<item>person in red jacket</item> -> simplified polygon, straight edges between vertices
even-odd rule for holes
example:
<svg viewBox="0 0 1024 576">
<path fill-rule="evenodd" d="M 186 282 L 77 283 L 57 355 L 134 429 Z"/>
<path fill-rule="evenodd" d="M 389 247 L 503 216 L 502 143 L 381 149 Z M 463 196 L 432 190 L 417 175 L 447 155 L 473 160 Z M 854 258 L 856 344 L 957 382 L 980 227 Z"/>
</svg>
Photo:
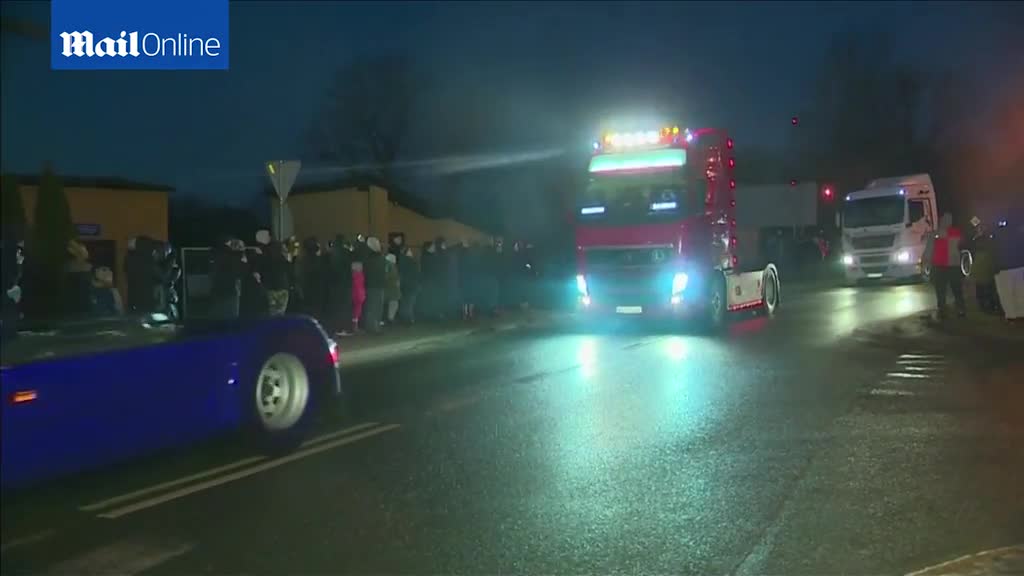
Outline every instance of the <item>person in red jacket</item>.
<svg viewBox="0 0 1024 576">
<path fill-rule="evenodd" d="M 962 285 L 962 273 L 960 265 L 960 251 L 961 233 L 959 229 L 952 224 L 952 214 L 946 212 L 940 220 L 938 231 L 928 242 L 923 260 L 930 264 L 930 275 L 935 290 L 937 303 L 937 312 L 940 319 L 945 317 L 946 291 L 947 285 L 953 293 L 958 316 L 965 317 L 965 303 Z"/>
</svg>

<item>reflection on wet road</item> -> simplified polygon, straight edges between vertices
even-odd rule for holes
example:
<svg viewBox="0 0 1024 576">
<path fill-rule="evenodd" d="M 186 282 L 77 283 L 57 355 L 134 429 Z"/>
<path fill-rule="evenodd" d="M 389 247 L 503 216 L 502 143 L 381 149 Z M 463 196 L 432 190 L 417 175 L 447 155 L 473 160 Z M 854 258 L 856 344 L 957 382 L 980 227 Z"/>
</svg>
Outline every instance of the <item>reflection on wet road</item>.
<svg viewBox="0 0 1024 576">
<path fill-rule="evenodd" d="M 873 394 L 871 390 L 899 388 L 885 380 L 907 358 L 947 358 L 924 342 L 885 340 L 885 335 L 850 338 L 872 324 L 928 309 L 931 299 L 923 286 L 788 291 L 776 318 L 743 316 L 719 337 L 619 321 L 589 334 L 565 325 L 524 330 L 347 371 L 343 376 L 355 389 L 355 423 L 329 423 L 323 432 L 355 426 L 311 446 L 333 446 L 272 467 L 257 461 L 174 485 L 175 497 L 112 520 L 76 507 L 225 465 L 203 448 L 145 468 L 130 464 L 93 480 L 73 479 L 4 509 L 4 538 L 53 530 L 44 543 L 28 543 L 4 555 L 4 572 L 39 572 L 55 566 L 80 566 L 99 550 L 146 567 L 147 573 L 494 573 L 498 572 L 867 573 L 905 571 L 963 553 L 1024 541 L 1024 494 L 1017 480 L 1024 474 L 1024 421 L 991 425 L 985 407 L 951 408 L 946 397 L 965 395 L 965 369 L 954 357 L 939 365 L 942 377 L 901 386 L 914 394 Z M 161 560 L 156 565 L 135 559 L 138 554 Z M 971 486 L 983 480 L 982 494 Z"/>
</svg>

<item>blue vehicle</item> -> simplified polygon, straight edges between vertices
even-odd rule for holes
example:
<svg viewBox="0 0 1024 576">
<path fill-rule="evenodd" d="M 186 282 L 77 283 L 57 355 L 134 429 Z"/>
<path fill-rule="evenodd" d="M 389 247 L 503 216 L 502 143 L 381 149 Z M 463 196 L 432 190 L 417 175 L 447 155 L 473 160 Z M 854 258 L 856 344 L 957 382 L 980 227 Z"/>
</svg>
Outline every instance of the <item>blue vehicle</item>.
<svg viewBox="0 0 1024 576">
<path fill-rule="evenodd" d="M 314 319 L 300 316 L 175 324 L 160 315 L 68 322 L 48 331 L 26 332 L 3 342 L 0 381 L 3 393 L 0 480 L 6 488 L 100 466 L 163 448 L 180 445 L 231 430 L 245 429 L 272 451 L 297 447 L 318 410 L 339 399 L 338 350 Z"/>
</svg>

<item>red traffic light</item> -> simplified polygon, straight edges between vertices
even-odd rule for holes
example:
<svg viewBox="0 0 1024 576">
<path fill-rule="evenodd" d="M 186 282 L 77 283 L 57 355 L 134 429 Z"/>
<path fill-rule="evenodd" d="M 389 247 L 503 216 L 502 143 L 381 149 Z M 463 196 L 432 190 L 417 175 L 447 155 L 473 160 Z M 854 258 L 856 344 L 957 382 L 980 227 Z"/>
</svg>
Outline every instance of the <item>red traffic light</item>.
<svg viewBox="0 0 1024 576">
<path fill-rule="evenodd" d="M 791 187 L 795 187 L 797 184 L 797 180 L 795 179 L 791 179 L 790 181 L 790 185 Z"/>
<path fill-rule="evenodd" d="M 827 199 L 831 199 L 833 195 L 833 190 L 829 187 L 825 187 L 822 192 L 824 197 Z"/>
<path fill-rule="evenodd" d="M 797 116 L 793 116 L 792 118 L 791 116 L 791 125 L 796 126 L 799 124 L 799 119 Z"/>
</svg>

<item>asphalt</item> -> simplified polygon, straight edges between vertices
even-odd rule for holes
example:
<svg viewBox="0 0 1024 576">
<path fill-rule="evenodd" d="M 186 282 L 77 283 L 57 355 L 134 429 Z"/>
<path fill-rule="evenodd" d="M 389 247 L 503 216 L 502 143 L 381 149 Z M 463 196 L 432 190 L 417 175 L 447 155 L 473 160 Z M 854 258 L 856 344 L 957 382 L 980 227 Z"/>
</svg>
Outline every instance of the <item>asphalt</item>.
<svg viewBox="0 0 1024 576">
<path fill-rule="evenodd" d="M 586 333 L 564 319 L 445 340 L 346 366 L 342 374 L 354 393 L 346 422 L 339 413 L 324 421 L 316 435 L 334 433 L 283 459 L 259 459 L 231 437 L 3 497 L 2 573 L 292 574 L 587 573 L 873 574 L 946 573 L 940 564 L 965 556 L 989 572 L 1022 570 L 1024 527 L 1024 363 L 1015 344 L 959 336 L 954 324 L 938 325 L 921 319 L 932 301 L 923 287 L 894 287 L 788 290 L 776 317 L 745 315 L 716 337 L 672 326 L 622 321 Z"/>
</svg>

